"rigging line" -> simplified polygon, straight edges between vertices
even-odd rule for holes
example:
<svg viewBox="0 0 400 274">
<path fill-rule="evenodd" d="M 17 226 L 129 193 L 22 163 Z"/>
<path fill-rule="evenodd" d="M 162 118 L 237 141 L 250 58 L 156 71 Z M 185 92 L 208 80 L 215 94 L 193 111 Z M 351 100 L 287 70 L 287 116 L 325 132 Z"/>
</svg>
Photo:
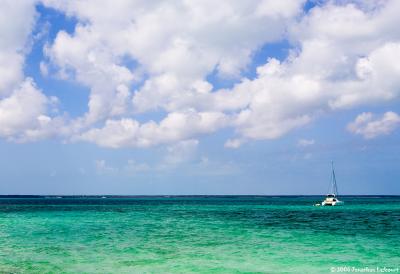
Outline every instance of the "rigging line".
<svg viewBox="0 0 400 274">
<path fill-rule="evenodd" d="M 333 164 L 333 160 L 332 162 L 332 169 L 333 185 L 333 189 L 334 193 L 337 197 L 338 194 L 338 191 L 336 179 L 336 176 Z"/>
</svg>

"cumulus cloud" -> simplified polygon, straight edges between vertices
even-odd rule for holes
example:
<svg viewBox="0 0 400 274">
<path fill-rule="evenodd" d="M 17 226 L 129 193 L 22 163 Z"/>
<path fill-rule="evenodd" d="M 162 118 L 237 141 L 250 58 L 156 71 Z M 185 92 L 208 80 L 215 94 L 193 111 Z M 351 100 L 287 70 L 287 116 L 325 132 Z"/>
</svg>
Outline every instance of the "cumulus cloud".
<svg viewBox="0 0 400 274">
<path fill-rule="evenodd" d="M 400 126 L 400 117 L 397 113 L 389 111 L 380 116 L 374 114 L 369 112 L 365 112 L 357 116 L 355 120 L 348 125 L 348 130 L 353 133 L 361 135 L 367 139 L 372 139 L 382 135 L 387 135 L 394 131 L 398 127 Z"/>
<path fill-rule="evenodd" d="M 29 77 L 25 77 L 23 72 L 24 66 L 24 59 L 30 48 L 33 39 L 32 32 L 36 21 L 37 15 L 35 9 L 35 1 L 10 1 L 6 0 L 1 2 L 0 7 L 0 107 L 0 136 L 6 139 L 20 142 L 27 141 L 31 141 L 53 136 L 61 122 L 61 118 L 57 118 L 53 119 L 49 114 L 52 108 L 56 107 L 58 100 L 54 97 L 47 97 L 37 85 L 33 79 Z"/>
<path fill-rule="evenodd" d="M 228 124 L 228 120 L 224 114 L 215 112 L 196 112 L 192 110 L 182 112 L 175 112 L 171 113 L 159 123 L 152 121 L 141 124 L 137 121 L 133 119 L 107 120 L 103 128 L 91 129 L 77 137 L 76 140 L 84 140 L 96 143 L 101 146 L 115 148 L 126 146 L 137 147 L 146 147 L 154 145 L 170 143 L 191 138 L 200 134 L 210 133 Z"/>
<path fill-rule="evenodd" d="M 50 135 L 57 129 L 56 124 L 60 122 L 58 118 L 54 119 L 46 115 L 49 108 L 57 102 L 57 98 L 48 98 L 38 89 L 31 78 L 27 78 L 16 89 L 12 91 L 11 95 L 1 100 L 0 101 L 0 136 L 9 140 L 22 141 L 28 141 L 41 139 Z"/>
<path fill-rule="evenodd" d="M 55 8 L 77 18 L 79 22 L 73 35 L 60 30 L 54 42 L 46 46 L 46 53 L 52 63 L 59 68 L 59 74 L 77 80 L 91 88 L 91 94 L 89 103 L 88 122 L 93 122 L 113 114 L 118 85 L 129 86 L 142 76 L 143 70 L 148 76 L 143 87 L 137 87 L 132 102 L 135 111 L 145 111 L 160 107 L 173 111 L 182 106 L 178 101 L 204 90 L 195 85 L 199 82 L 208 85 L 203 79 L 215 69 L 222 75 L 238 76 L 250 61 L 253 51 L 265 43 L 281 39 L 288 22 L 301 12 L 302 1 L 285 1 L 278 5 L 268 1 L 258 1 L 251 3 L 240 1 L 219 1 L 217 8 L 214 1 L 200 1 L 196 2 L 184 1 L 169 2 L 127 1 L 103 1 L 101 5 L 91 1 L 73 1 L 69 2 L 46 0 L 45 5 Z M 137 68 L 130 68 L 124 64 L 127 59 L 136 60 Z M 130 93 L 122 100 L 125 104 L 130 98 Z M 124 111 L 115 113 L 121 115 Z"/>
<path fill-rule="evenodd" d="M 303 10 L 304 0 L 273 1 L 269 0 L 249 1 L 218 1 L 217 6 L 214 1 L 106 1 L 96 2 L 87 0 L 75 1 L 42 0 L 44 5 L 76 19 L 77 23 L 73 32 L 59 30 L 54 40 L 48 42 L 44 48 L 45 60 L 40 61 L 40 69 L 43 75 L 80 83 L 90 90 L 87 113 L 75 120 L 48 114 L 48 105 L 53 99 L 45 97 L 41 92 L 36 93 L 31 110 L 22 115 L 19 122 L 10 120 L 12 102 L 25 103 L 19 97 L 18 86 L 27 81 L 23 73 L 24 51 L 37 15 L 32 2 L 17 3 L 3 2 L 1 12 L 14 23 L 0 24 L 0 35 L 7 37 L 0 44 L 0 74 L 5 76 L 0 80 L 0 121 L 3 125 L 0 135 L 9 139 L 32 140 L 60 135 L 67 140 L 92 142 L 105 147 L 146 147 L 154 145 L 180 143 L 230 126 L 236 134 L 225 142 L 225 147 L 236 148 L 248 141 L 278 138 L 315 120 L 323 113 L 388 102 L 400 96 L 400 35 L 398 31 L 400 2 L 396 0 L 380 1 L 327 1 L 307 11 Z M 284 59 L 269 58 L 257 68 L 255 77 L 243 77 L 256 52 L 265 44 L 286 41 L 290 44 L 289 55 Z M 216 89 L 208 79 L 211 74 L 234 80 L 236 84 L 230 88 Z M 159 121 L 138 119 L 137 114 L 158 111 L 166 115 Z"/>
<path fill-rule="evenodd" d="M 238 135 L 250 139 L 275 139 L 292 130 L 303 126 L 317 118 L 322 113 L 351 108 L 355 106 L 382 103 L 398 98 L 400 94 L 400 77 L 399 62 L 394 60 L 400 60 L 400 36 L 394 31 L 393 26 L 400 23 L 392 11 L 399 8 L 399 1 L 387 1 L 386 5 L 377 5 L 374 10 L 360 8 L 352 3 L 340 5 L 336 5 L 331 2 L 320 7 L 315 7 L 297 23 L 290 26 L 289 36 L 295 47 L 287 59 L 282 62 L 270 58 L 266 64 L 257 68 L 257 78 L 250 80 L 246 79 L 232 89 L 232 93 L 246 91 L 251 94 L 246 102 L 242 100 L 243 105 L 249 104 L 239 111 L 235 124 Z"/>
<path fill-rule="evenodd" d="M 24 54 L 26 53 L 30 34 L 31 34 L 35 21 L 36 14 L 34 5 L 34 1 L 18 1 L 6 0 L 1 2 L 0 7 L 0 76 L 0 98 L 10 94 L 13 89 L 22 81 L 24 80 L 23 70 L 24 60 Z"/>
</svg>

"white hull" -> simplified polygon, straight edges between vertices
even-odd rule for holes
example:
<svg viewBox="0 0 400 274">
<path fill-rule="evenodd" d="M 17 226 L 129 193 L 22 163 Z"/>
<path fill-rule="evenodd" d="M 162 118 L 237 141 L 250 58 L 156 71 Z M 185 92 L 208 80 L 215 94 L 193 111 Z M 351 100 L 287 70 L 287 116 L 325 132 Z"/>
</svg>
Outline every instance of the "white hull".
<svg viewBox="0 0 400 274">
<path fill-rule="evenodd" d="M 320 204 L 323 206 L 339 206 L 344 204 L 344 202 L 338 200 L 336 201 L 324 201 Z"/>
</svg>

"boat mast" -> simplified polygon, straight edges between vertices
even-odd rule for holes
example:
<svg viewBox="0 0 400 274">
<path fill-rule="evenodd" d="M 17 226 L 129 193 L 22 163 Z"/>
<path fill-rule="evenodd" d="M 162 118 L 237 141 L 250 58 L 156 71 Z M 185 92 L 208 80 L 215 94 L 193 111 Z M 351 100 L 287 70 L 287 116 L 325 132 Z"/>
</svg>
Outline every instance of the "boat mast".
<svg viewBox="0 0 400 274">
<path fill-rule="evenodd" d="M 334 193 L 336 197 L 338 194 L 338 190 L 336 181 L 336 177 L 334 169 L 333 161 L 331 161 L 332 171 L 332 187 L 333 195 Z"/>
</svg>

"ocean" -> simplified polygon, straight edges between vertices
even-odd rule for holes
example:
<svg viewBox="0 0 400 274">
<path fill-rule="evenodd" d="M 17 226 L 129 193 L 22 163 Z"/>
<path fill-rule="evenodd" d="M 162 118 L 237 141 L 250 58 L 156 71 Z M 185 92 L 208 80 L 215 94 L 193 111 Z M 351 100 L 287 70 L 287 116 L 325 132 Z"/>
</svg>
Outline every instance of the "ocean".
<svg viewBox="0 0 400 274">
<path fill-rule="evenodd" d="M 184 196 L 90 197 L 38 197 L 13 198 L 7 197 L 0 198 L 0 273 L 329 273 L 376 272 L 385 268 L 400 273 L 400 196 L 342 196 L 345 205 L 338 207 L 313 207 L 314 203 L 322 201 L 323 197 L 307 196 Z"/>
</svg>

